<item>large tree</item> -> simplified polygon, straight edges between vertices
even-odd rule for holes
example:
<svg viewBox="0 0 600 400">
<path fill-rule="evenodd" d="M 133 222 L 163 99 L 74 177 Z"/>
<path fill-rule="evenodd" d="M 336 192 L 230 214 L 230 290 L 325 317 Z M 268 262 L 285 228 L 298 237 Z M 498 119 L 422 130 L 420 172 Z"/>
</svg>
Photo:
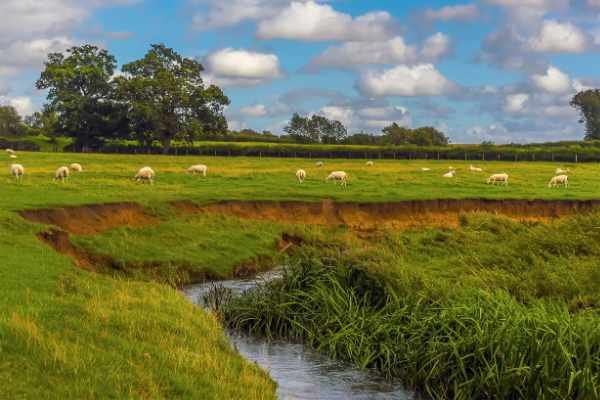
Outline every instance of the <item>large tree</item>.
<svg viewBox="0 0 600 400">
<path fill-rule="evenodd" d="M 131 128 L 138 140 L 145 145 L 149 145 L 155 140 L 162 144 L 164 152 L 168 152 L 174 139 L 191 141 L 195 138 L 204 135 L 227 132 L 227 122 L 223 115 L 224 107 L 230 103 L 228 98 L 219 87 L 213 85 L 206 87 L 201 76 L 204 67 L 195 60 L 183 57 L 173 50 L 162 44 L 154 44 L 142 59 L 127 64 L 122 67 L 124 75 L 116 79 L 119 100 L 127 105 Z"/>
<path fill-rule="evenodd" d="M 396 123 L 394 123 L 382 130 L 383 134 L 382 141 L 385 144 L 400 145 L 405 145 L 409 144 L 421 146 L 443 146 L 448 145 L 449 139 L 443 133 L 432 127 L 423 127 L 415 129 L 412 129 L 400 126 Z"/>
<path fill-rule="evenodd" d="M 85 45 L 68 49 L 65 54 L 61 53 L 50 53 L 44 70 L 36 83 L 36 87 L 41 90 L 48 89 L 48 100 L 47 109 L 56 113 L 58 117 L 56 124 L 57 133 L 74 138 L 76 146 L 82 149 L 96 148 L 102 145 L 105 139 L 113 137 L 124 129 L 124 118 L 123 107 L 113 100 L 113 88 L 111 81 L 116 65 L 116 59 L 105 50 L 92 45 Z"/>
<path fill-rule="evenodd" d="M 347 135 L 347 130 L 341 122 L 334 120 L 330 120 L 325 117 L 319 115 L 307 116 L 303 117 L 295 113 L 286 127 L 284 127 L 284 131 L 292 137 L 295 141 L 303 143 L 340 143 Z"/>
<path fill-rule="evenodd" d="M 578 110 L 581 115 L 580 123 L 585 123 L 585 132 L 586 130 L 585 140 L 600 140 L 600 89 L 593 89 L 580 92 L 574 96 L 570 103 L 570 105 Z"/>
<path fill-rule="evenodd" d="M 16 136 L 25 133 L 26 129 L 21 117 L 14 107 L 8 105 L 4 106 L 0 106 L 0 136 Z"/>
</svg>

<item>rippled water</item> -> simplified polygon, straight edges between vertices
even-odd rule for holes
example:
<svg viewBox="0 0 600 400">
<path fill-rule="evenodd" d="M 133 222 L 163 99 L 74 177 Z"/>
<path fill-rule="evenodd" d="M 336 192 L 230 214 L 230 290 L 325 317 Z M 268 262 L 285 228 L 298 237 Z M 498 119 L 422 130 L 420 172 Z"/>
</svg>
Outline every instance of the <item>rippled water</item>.
<svg viewBox="0 0 600 400">
<path fill-rule="evenodd" d="M 294 344 L 281 341 L 270 341 L 229 332 L 228 335 L 233 346 L 245 357 L 269 371 L 270 375 L 278 384 L 278 395 L 280 399 L 295 399 L 302 400 L 325 399 L 332 400 L 353 399 L 368 400 L 415 399 L 414 395 L 410 392 L 403 390 L 400 384 L 386 381 L 373 372 L 359 370 L 347 364 L 331 360 L 300 344 Z M 230 289 L 238 295 L 262 282 L 279 278 L 278 272 L 270 272 L 250 280 L 234 280 L 219 282 L 218 284 Z M 202 306 L 203 296 L 213 287 L 211 283 L 187 286 L 183 292 L 195 303 Z"/>
</svg>

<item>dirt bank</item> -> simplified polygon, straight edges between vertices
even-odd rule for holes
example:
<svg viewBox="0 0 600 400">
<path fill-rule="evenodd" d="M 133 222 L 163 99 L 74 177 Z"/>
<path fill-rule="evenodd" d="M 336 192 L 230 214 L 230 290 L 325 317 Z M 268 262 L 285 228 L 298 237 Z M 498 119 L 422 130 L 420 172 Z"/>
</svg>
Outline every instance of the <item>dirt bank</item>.
<svg viewBox="0 0 600 400">
<path fill-rule="evenodd" d="M 136 203 L 114 203 L 110 204 L 105 204 L 78 206 L 48 209 L 29 210 L 21 211 L 20 214 L 23 218 L 33 222 L 56 226 L 67 232 L 80 235 L 90 235 L 100 233 L 107 230 L 121 226 L 138 227 L 158 223 L 159 220 L 145 211 L 142 206 Z"/>
<path fill-rule="evenodd" d="M 562 217 L 590 212 L 600 208 L 600 200 L 586 201 L 514 200 L 492 200 L 474 199 L 472 200 L 424 200 L 387 203 L 345 203 L 329 201 L 313 202 L 236 201 L 226 201 L 204 205 L 199 205 L 189 202 L 177 202 L 172 205 L 185 213 L 217 213 L 246 219 L 267 220 L 295 224 L 308 224 L 338 226 L 345 226 L 360 230 L 371 230 L 383 228 L 399 229 L 422 226 L 440 226 L 457 227 L 462 214 L 476 212 L 485 212 L 504 216 L 522 221 L 538 221 L 543 222 Z"/>
</svg>

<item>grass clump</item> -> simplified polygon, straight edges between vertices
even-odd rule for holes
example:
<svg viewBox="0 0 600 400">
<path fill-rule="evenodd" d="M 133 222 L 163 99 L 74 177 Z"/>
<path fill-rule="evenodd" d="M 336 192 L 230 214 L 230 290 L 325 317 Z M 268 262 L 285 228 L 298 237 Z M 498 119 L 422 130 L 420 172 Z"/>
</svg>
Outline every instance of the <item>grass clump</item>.
<svg viewBox="0 0 600 400">
<path fill-rule="evenodd" d="M 331 356 L 350 361 L 361 367 L 375 368 L 388 375 L 402 378 L 406 384 L 433 398 L 445 399 L 502 398 L 574 398 L 589 399 L 600 398 L 600 315 L 596 306 L 600 281 L 592 261 L 600 255 L 600 236 L 589 229 L 600 225 L 600 217 L 596 215 L 544 225 L 524 225 L 487 216 L 478 216 L 464 220 L 462 228 L 456 231 L 437 230 L 388 234 L 374 242 L 344 246 L 315 245 L 304 249 L 294 256 L 282 280 L 270 283 L 228 303 L 221 311 L 228 326 L 256 334 L 300 340 Z"/>
</svg>

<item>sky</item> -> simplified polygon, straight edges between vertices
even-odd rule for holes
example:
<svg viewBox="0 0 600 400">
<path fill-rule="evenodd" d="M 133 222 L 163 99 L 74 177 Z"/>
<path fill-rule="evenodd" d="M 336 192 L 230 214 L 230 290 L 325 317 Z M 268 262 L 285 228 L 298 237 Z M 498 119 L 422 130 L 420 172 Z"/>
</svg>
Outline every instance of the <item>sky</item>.
<svg viewBox="0 0 600 400">
<path fill-rule="evenodd" d="M 232 101 L 226 112 L 231 129 L 251 128 L 280 134 L 294 112 L 306 115 L 319 114 L 345 123 L 350 133 L 365 132 L 380 134 L 382 128 L 394 122 L 407 127 L 433 126 L 445 132 L 454 143 L 506 142 L 532 142 L 581 139 L 584 132 L 577 113 L 568 102 L 577 91 L 600 86 L 600 0 L 421 0 L 111 0 L 0 0 L 0 104 L 12 104 L 23 116 L 42 108 L 47 93 L 34 89 L 47 54 L 88 42 L 109 49 L 121 65 L 142 57 L 152 43 L 163 43 L 185 56 L 199 60 L 205 68 L 204 81 L 221 86 Z"/>
</svg>

